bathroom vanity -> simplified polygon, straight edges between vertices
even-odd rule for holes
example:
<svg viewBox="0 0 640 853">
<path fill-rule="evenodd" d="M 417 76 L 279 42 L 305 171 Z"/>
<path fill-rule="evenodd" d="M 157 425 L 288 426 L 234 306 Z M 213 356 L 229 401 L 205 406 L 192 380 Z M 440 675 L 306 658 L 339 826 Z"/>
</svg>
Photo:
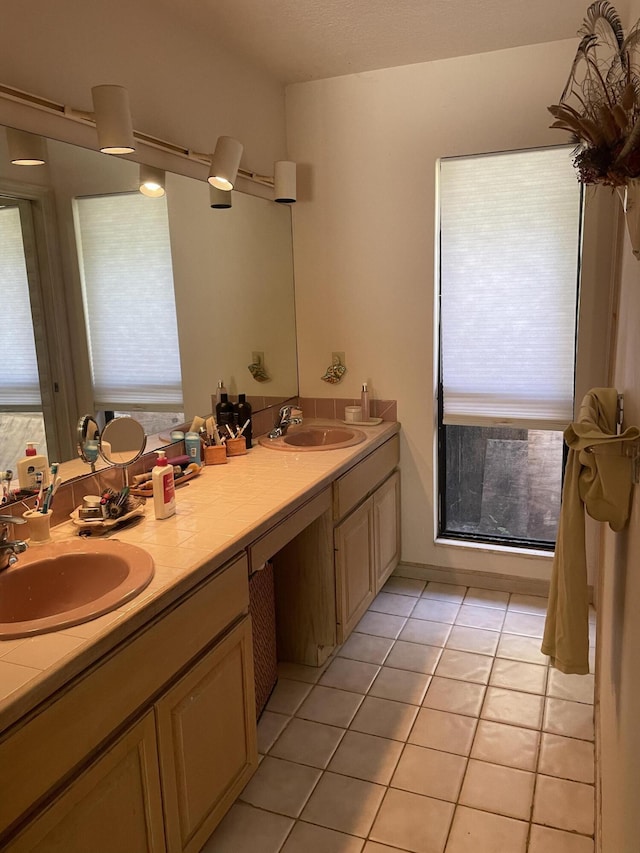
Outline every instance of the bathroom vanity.
<svg viewBox="0 0 640 853">
<path fill-rule="evenodd" d="M 257 767 L 251 626 L 248 610 L 248 575 L 270 559 L 275 565 L 279 658 L 319 666 L 348 635 L 399 559 L 399 523 L 398 424 L 388 423 L 367 429 L 363 444 L 333 451 L 290 454 L 257 447 L 248 455 L 209 469 L 178 493 L 178 513 L 172 520 L 154 521 L 150 507 L 136 527 L 112 535 L 150 551 L 156 563 L 156 575 L 148 588 L 126 607 L 97 621 L 95 632 L 58 631 L 77 639 L 74 649 L 17 690 L 0 690 L 0 849 L 17 853 L 32 851 L 71 853 L 129 853 L 135 851 L 199 851 Z"/>
</svg>

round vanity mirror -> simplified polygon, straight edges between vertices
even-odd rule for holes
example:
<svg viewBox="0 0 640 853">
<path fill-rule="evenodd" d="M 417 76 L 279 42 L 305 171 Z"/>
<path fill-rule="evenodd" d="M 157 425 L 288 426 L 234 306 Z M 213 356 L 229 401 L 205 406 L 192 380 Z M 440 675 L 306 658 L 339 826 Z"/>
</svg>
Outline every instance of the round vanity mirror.
<svg viewBox="0 0 640 853">
<path fill-rule="evenodd" d="M 85 463 L 95 466 L 99 453 L 99 445 L 100 433 L 98 425 L 94 417 L 90 415 L 84 415 L 79 420 L 77 430 L 77 448 L 78 454 Z"/>
<path fill-rule="evenodd" d="M 100 439 L 100 453 L 104 460 L 111 464 L 118 466 L 125 466 L 137 460 L 144 451 L 146 444 L 146 437 L 143 426 L 133 418 L 124 416 L 109 421 L 102 431 Z"/>
</svg>

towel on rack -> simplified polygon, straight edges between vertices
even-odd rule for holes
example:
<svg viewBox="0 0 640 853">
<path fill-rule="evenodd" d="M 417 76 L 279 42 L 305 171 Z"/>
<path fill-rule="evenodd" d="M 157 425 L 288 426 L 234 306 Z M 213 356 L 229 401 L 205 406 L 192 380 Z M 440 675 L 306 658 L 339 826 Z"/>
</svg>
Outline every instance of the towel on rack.
<svg viewBox="0 0 640 853">
<path fill-rule="evenodd" d="M 569 448 L 563 489 L 562 502 L 553 566 L 549 602 L 542 645 L 543 653 L 550 656 L 552 665 L 564 673 L 585 674 L 589 672 L 588 653 L 588 594 L 584 510 L 596 520 L 608 522 L 613 530 L 620 531 L 628 521 L 632 486 L 631 459 L 621 453 L 620 442 L 636 440 L 640 435 L 638 427 L 630 427 L 616 436 L 617 392 L 615 388 L 594 388 L 582 400 L 577 421 L 567 427 L 563 435 Z"/>
</svg>

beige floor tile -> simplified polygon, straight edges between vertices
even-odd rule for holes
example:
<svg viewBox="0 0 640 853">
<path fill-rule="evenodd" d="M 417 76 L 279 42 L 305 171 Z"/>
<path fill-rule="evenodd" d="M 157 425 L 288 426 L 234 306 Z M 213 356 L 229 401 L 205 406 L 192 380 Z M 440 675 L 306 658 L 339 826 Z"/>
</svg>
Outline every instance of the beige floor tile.
<svg viewBox="0 0 640 853">
<path fill-rule="evenodd" d="M 406 617 L 396 616 L 388 614 L 378 613 L 371 611 L 367 611 L 360 620 L 355 629 L 357 632 L 395 639 L 398 637 L 406 622 Z"/>
<path fill-rule="evenodd" d="M 322 724 L 295 718 L 289 724 L 270 750 L 270 755 L 299 763 L 321 768 L 325 768 L 328 764 L 344 733 L 344 730 Z"/>
<path fill-rule="evenodd" d="M 458 604 L 435 599 L 423 598 L 416 605 L 411 615 L 413 619 L 421 619 L 452 624 L 455 620 L 460 608 Z"/>
<path fill-rule="evenodd" d="M 470 605 L 494 608 L 502 611 L 506 610 L 509 599 L 509 593 L 503 591 L 470 587 L 467 592 L 464 601 L 464 605 Z"/>
<path fill-rule="evenodd" d="M 594 831 L 594 786 L 538 774 L 534 804 L 533 821 L 539 824 L 587 835 L 592 835 Z"/>
<path fill-rule="evenodd" d="M 502 659 L 496 659 L 489 683 L 493 686 L 500 687 L 543 695 L 545 691 L 547 676 L 547 667 L 540 665 Z"/>
<path fill-rule="evenodd" d="M 409 619 L 399 635 L 399 639 L 403 641 L 442 647 L 445 643 L 451 629 L 450 624 L 417 619 Z"/>
<path fill-rule="evenodd" d="M 485 689 L 484 685 L 463 682 L 434 676 L 423 701 L 423 706 L 437 710 L 473 716 L 478 716 L 484 696 Z"/>
<path fill-rule="evenodd" d="M 552 697 L 589 704 L 593 704 L 594 700 L 595 679 L 593 674 L 582 675 L 566 674 L 550 667 L 549 676 L 549 681 L 547 689 L 547 694 Z"/>
<path fill-rule="evenodd" d="M 486 607 L 473 606 L 465 603 L 461 608 L 456 618 L 456 624 L 464 626 L 496 631 L 500 631 L 505 617 L 503 610 Z"/>
<path fill-rule="evenodd" d="M 459 805 L 456 810 L 445 853 L 525 853 L 527 839 L 528 823 L 495 814 L 491 814 Z"/>
<path fill-rule="evenodd" d="M 316 683 L 319 679 L 327 665 L 317 667 L 307 666 L 299 664 L 287 662 L 278 662 L 278 677 L 310 683 Z"/>
<path fill-rule="evenodd" d="M 282 849 L 282 853 L 333 853 L 361 853 L 364 843 L 363 839 L 311 824 L 298 820 Z"/>
<path fill-rule="evenodd" d="M 452 628 L 446 643 L 448 648 L 488 655 L 494 655 L 497 647 L 500 634 L 497 632 L 470 627 L 455 625 Z"/>
<path fill-rule="evenodd" d="M 461 585 L 457 585 L 434 582 L 429 582 L 422 594 L 422 597 L 438 599 L 443 601 L 447 601 L 453 603 L 461 604 L 467 591 L 467 587 Z"/>
<path fill-rule="evenodd" d="M 594 843 L 593 839 L 578 835 L 533 824 L 531 828 L 529 847 L 529 853 L 594 853 Z"/>
<path fill-rule="evenodd" d="M 454 810 L 454 804 L 395 789 L 389 788 L 385 797 L 370 834 L 371 840 L 401 848 L 412 853 L 443 853 Z"/>
<path fill-rule="evenodd" d="M 437 676 L 485 684 L 488 683 L 492 665 L 494 659 L 490 656 L 461 651 L 453 649 L 444 649 L 435 672 Z"/>
<path fill-rule="evenodd" d="M 322 676 L 319 683 L 324 686 L 333 687 L 364 694 L 369 689 L 380 669 L 377 665 L 345 658 L 335 658 Z"/>
<path fill-rule="evenodd" d="M 542 737 L 538 772 L 547 775 L 590 784 L 594 783 L 594 748 L 593 743 L 565 737 L 549 733 L 543 733 Z"/>
<path fill-rule="evenodd" d="M 235 803 L 216 830 L 203 847 L 201 853 L 278 853 L 293 824 L 292 819 L 258 809 L 243 803 Z"/>
<path fill-rule="evenodd" d="M 480 716 L 485 719 L 506 723 L 513 725 L 536 729 L 541 727 L 544 702 L 543 696 L 495 687 L 488 687 L 483 707 Z"/>
<path fill-rule="evenodd" d="M 592 741 L 594 740 L 594 727 L 593 706 L 561 699 L 547 698 L 545 704 L 544 722 L 543 727 L 545 731 L 569 737 Z"/>
<path fill-rule="evenodd" d="M 416 600 L 410 597 L 383 591 L 379 593 L 369 607 L 369 611 L 377 612 L 399 616 L 409 616 L 416 605 Z"/>
<path fill-rule="evenodd" d="M 264 710 L 257 725 L 258 747 L 259 753 L 266 754 L 291 718 L 288 716 Z"/>
<path fill-rule="evenodd" d="M 325 772 L 317 785 L 302 814 L 301 819 L 349 834 L 366 837 L 371 827 L 386 790 L 383 786 L 341 775 Z"/>
<path fill-rule="evenodd" d="M 534 786 L 535 774 L 517 769 L 470 759 L 459 800 L 461 804 L 486 811 L 528 821 L 530 817 Z"/>
<path fill-rule="evenodd" d="M 407 595 L 414 597 L 419 597 L 425 588 L 426 582 L 418 579 L 410 578 L 406 578 L 398 576 L 393 576 L 388 579 L 383 588 L 384 592 Z"/>
<path fill-rule="evenodd" d="M 347 728 L 364 698 L 362 694 L 354 693 L 343 690 L 316 685 L 296 712 L 296 716 L 305 719 L 340 727 Z"/>
<path fill-rule="evenodd" d="M 441 647 L 406 642 L 397 639 L 384 663 L 388 666 L 398 669 L 403 669 L 426 674 L 433 674 L 442 652 Z"/>
<path fill-rule="evenodd" d="M 357 731 L 402 741 L 406 741 L 418 711 L 417 706 L 371 697 L 366 697 L 351 724 L 350 728 Z"/>
<path fill-rule="evenodd" d="M 294 714 L 297 709 L 312 689 L 312 684 L 283 678 L 280 677 L 266 707 L 267 711 L 289 715 Z"/>
<path fill-rule="evenodd" d="M 541 652 L 541 643 L 540 639 L 505 633 L 501 633 L 496 656 L 502 658 L 518 660 L 524 662 L 547 665 L 549 658 Z"/>
<path fill-rule="evenodd" d="M 343 657 L 355 660 L 376 664 L 382 664 L 392 648 L 394 644 L 394 639 L 353 632 L 337 653 L 339 657 Z"/>
<path fill-rule="evenodd" d="M 436 710 L 429 708 L 421 708 L 409 736 L 409 742 L 418 745 L 465 756 L 470 753 L 477 722 L 475 718 Z"/>
<path fill-rule="evenodd" d="M 495 764 L 503 765 L 529 771 L 535 771 L 540 735 L 538 731 L 484 720 L 480 720 L 477 728 L 471 753 L 472 758 Z"/>
<path fill-rule="evenodd" d="M 545 616 L 547 611 L 548 603 L 548 599 L 544 597 L 531 595 L 513 593 L 510 598 L 508 606 L 509 610 L 528 614 Z"/>
<path fill-rule="evenodd" d="M 381 784 L 388 785 L 396 766 L 403 748 L 402 742 L 370 735 L 355 731 L 348 731 L 342 740 L 328 767 L 329 771 Z"/>
<path fill-rule="evenodd" d="M 369 691 L 368 695 L 416 705 L 420 705 L 424 697 L 431 678 L 429 675 L 383 666 L 378 674 Z"/>
<path fill-rule="evenodd" d="M 408 744 L 403 752 L 391 782 L 392 787 L 448 801 L 455 802 L 459 794 L 466 766 L 466 758 L 450 753 Z"/>
<path fill-rule="evenodd" d="M 545 617 L 540 615 L 535 615 L 511 611 L 507 611 L 504 623 L 503 630 L 508 633 L 517 634 L 539 638 L 543 636 Z"/>
<path fill-rule="evenodd" d="M 305 804 L 321 775 L 321 771 L 314 768 L 283 760 L 266 756 L 240 796 L 241 800 L 254 806 L 294 818 L 299 816 Z"/>
</svg>

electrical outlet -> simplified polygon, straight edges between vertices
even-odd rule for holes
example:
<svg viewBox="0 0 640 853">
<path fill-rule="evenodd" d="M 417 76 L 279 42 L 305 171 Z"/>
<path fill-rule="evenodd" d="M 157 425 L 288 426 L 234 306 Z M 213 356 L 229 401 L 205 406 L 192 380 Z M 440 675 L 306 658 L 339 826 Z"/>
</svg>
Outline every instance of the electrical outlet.
<svg viewBox="0 0 640 853">
<path fill-rule="evenodd" d="M 338 363 L 346 367 L 345 360 L 345 352 L 332 352 L 332 364 Z"/>
</svg>

